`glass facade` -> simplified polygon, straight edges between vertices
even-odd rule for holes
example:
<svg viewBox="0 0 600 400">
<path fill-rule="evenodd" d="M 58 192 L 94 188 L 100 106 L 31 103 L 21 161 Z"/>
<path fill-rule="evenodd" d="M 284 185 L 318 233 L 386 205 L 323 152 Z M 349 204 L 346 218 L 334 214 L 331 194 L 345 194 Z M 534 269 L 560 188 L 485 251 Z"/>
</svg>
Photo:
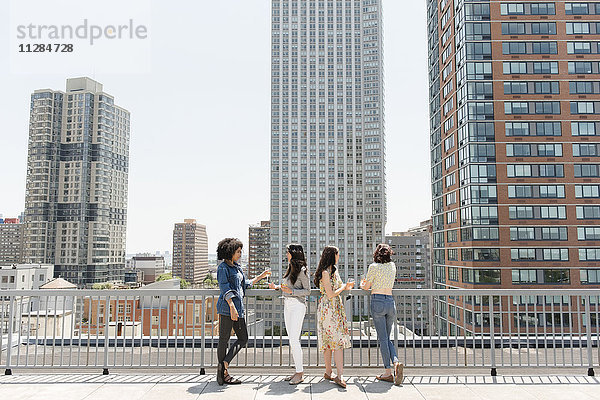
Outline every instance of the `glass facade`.
<svg viewBox="0 0 600 400">
<path fill-rule="evenodd" d="M 339 269 L 341 276 L 358 278 L 370 262 L 373 246 L 383 241 L 386 216 L 385 179 L 385 158 L 382 23 L 381 0 L 308 1 L 294 0 L 272 0 L 272 74 L 270 261 L 274 279 L 280 276 L 287 263 L 285 248 L 288 243 L 299 243 L 304 246 L 310 268 L 314 273 L 323 247 L 335 244 L 340 250 Z"/>
</svg>

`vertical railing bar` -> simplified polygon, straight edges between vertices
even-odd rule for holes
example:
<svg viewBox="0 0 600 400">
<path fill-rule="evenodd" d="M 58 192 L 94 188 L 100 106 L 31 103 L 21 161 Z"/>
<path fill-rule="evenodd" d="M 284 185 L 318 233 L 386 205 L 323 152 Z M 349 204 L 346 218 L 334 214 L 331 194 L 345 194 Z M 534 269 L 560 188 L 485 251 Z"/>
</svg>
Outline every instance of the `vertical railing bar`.
<svg viewBox="0 0 600 400">
<path fill-rule="evenodd" d="M 66 295 L 63 295 L 63 307 L 61 333 L 61 339 L 60 360 L 60 366 L 63 366 L 63 357 L 65 346 L 64 348 L 65 330 L 66 308 Z"/>
<path fill-rule="evenodd" d="M 364 305 L 365 306 L 367 299 L 366 300 L 367 295 L 363 294 L 361 298 L 362 301 L 358 302 L 359 326 L 359 364 L 362 365 L 363 355 L 363 340 L 364 330 L 363 332 L 365 322 L 368 327 L 368 320 L 363 322 Z M 364 290 L 363 293 L 367 293 Z M 396 320 L 395 323 L 396 325 Z"/>
<path fill-rule="evenodd" d="M 559 310 L 559 320 L 558 318 L 560 325 L 560 339 L 562 351 L 563 361 L 563 366 L 567 367 L 567 359 L 565 355 L 565 328 L 562 315 L 563 313 L 563 307 L 562 303 L 558 306 Z"/>
<path fill-rule="evenodd" d="M 7 326 L 8 330 L 7 344 L 6 369 L 9 370 L 12 368 L 12 360 L 13 328 L 14 312 L 15 314 L 14 308 L 15 296 L 14 294 L 9 296 L 9 302 L 10 300 L 9 309 L 9 318 Z"/>
<path fill-rule="evenodd" d="M 254 345 L 253 346 L 253 366 L 256 367 L 257 365 L 257 342 L 258 330 L 258 326 L 256 322 L 258 321 L 258 314 L 255 318 L 255 328 L 253 338 Z M 256 311 L 257 310 L 258 310 L 259 299 L 256 295 L 253 299 Z M 263 319 L 263 328 L 264 326 L 264 317 Z M 310 351 L 309 353 L 309 360 L 310 360 Z M 262 310 L 263 314 L 264 316 L 264 310 Z M 310 361 L 309 361 L 309 365 L 310 365 Z"/>
<path fill-rule="evenodd" d="M 31 327 L 31 323 L 32 301 L 32 296 L 28 296 L 29 300 L 28 299 L 27 316 L 27 344 L 25 350 L 25 367 L 29 366 L 29 349 L 31 342 L 30 343 Z M 0 336 L 2 336 L 4 332 L 0 332 Z M 0 352 L 1 350 L 1 343 L 0 345 Z M 1 323 L 0 326 L 2 326 Z M 35 361 L 34 364 L 35 366 Z"/>
<path fill-rule="evenodd" d="M 582 318 L 581 303 L 583 300 L 583 296 L 576 295 L 575 297 L 577 300 L 577 316 L 578 330 L 577 328 L 578 334 L 579 343 L 580 361 L 580 365 L 583 366 L 585 365 L 583 360 L 583 356 L 582 335 L 583 327 Z M 561 297 L 561 303 L 562 301 L 562 295 Z M 584 306 L 584 311 L 585 309 L 585 304 Z"/>
<path fill-rule="evenodd" d="M 410 311 L 412 327 L 411 325 L 412 337 L 412 341 L 413 365 L 415 366 L 417 365 L 416 358 L 416 348 L 415 327 L 415 306 L 414 302 L 415 300 L 414 295 L 409 295 L 409 296 L 411 303 L 411 313 Z"/>
<path fill-rule="evenodd" d="M 430 362 L 430 366 L 433 366 L 433 355 L 432 344 L 433 332 L 435 329 L 435 319 L 432 319 L 429 326 L 428 333 L 428 342 Z M 430 319 L 430 315 L 435 315 L 431 313 L 435 313 L 435 295 L 427 295 L 428 305 L 428 313 L 427 318 Z"/>
<path fill-rule="evenodd" d="M 529 349 L 530 345 L 530 336 L 529 315 L 529 298 L 532 296 L 527 296 L 526 307 L 526 329 L 527 351 L 527 366 L 529 367 L 531 366 L 530 353 Z M 534 310 L 533 314 L 536 319 L 535 309 L 535 305 L 533 305 Z"/>
<path fill-rule="evenodd" d="M 553 343 L 553 347 L 554 367 L 558 366 L 557 365 L 557 352 L 556 347 L 557 339 L 555 325 L 554 304 L 553 300 L 550 304 L 551 312 L 551 324 Z"/>
<path fill-rule="evenodd" d="M 458 367 L 458 360 L 459 356 L 458 349 L 458 344 L 459 328 L 460 324 L 456 323 L 457 319 L 461 318 L 460 317 L 457 299 L 457 296 L 453 296 L 454 300 L 453 304 L 455 308 L 455 330 L 454 341 L 455 355 L 454 353 L 455 361 L 454 366 Z M 465 323 L 464 319 L 463 321 L 463 325 Z"/>
<path fill-rule="evenodd" d="M 423 299 L 426 296 L 419 295 L 418 297 L 421 310 L 417 310 L 421 312 L 420 313 L 421 318 L 420 319 L 420 323 L 421 351 L 421 366 L 424 367 L 425 365 L 425 321 L 423 317 L 423 310 L 424 306 Z M 428 306 L 426 310 L 429 310 Z M 429 333 L 429 330 L 427 330 L 427 333 Z"/>
<path fill-rule="evenodd" d="M 503 330 L 504 326 L 503 321 L 503 296 L 499 295 L 498 297 L 499 301 L 499 323 L 500 345 L 500 365 L 503 366 L 505 365 L 504 360 L 504 335 Z"/>
<path fill-rule="evenodd" d="M 354 296 L 351 300 L 351 306 L 352 314 L 350 317 L 350 329 L 352 348 L 351 346 L 350 357 L 351 359 L 350 364 L 353 368 L 354 366 L 354 353 L 353 349 L 354 337 L 354 303 L 355 299 Z M 289 331 L 288 333 L 288 339 L 289 337 Z M 360 314 L 359 316 L 359 321 L 360 319 Z"/>
<path fill-rule="evenodd" d="M 56 331 L 57 329 L 56 318 L 53 320 L 55 321 L 52 328 L 52 335 L 53 333 L 51 352 L 51 366 L 54 366 L 55 351 L 56 343 Z M 56 317 L 58 295 L 54 295 L 54 316 Z M 46 316 L 48 316 L 48 309 L 46 312 Z"/>
<path fill-rule="evenodd" d="M 548 351 L 547 346 L 548 348 L 547 331 L 547 312 L 546 314 L 547 307 L 546 296 L 542 296 L 543 302 L 542 301 L 543 322 L 544 346 L 544 355 L 545 365 L 547 368 L 548 364 Z M 562 297 L 561 299 L 561 304 L 562 302 Z"/>
<path fill-rule="evenodd" d="M 446 348 L 446 353 L 447 359 L 446 363 L 449 368 L 451 366 L 450 359 L 450 339 L 451 331 L 450 327 L 451 327 L 449 316 L 450 318 L 449 312 L 448 314 L 448 318 L 446 319 L 447 323 Z M 448 304 L 450 304 L 450 301 L 448 301 Z"/>
<path fill-rule="evenodd" d="M 79 315 L 80 324 L 79 325 L 81 328 L 81 320 L 83 313 L 79 309 L 78 305 L 79 303 L 79 296 L 72 295 L 71 298 L 72 313 L 71 342 L 71 347 L 73 346 L 73 336 L 77 325 L 76 322 L 77 316 Z M 80 364 L 81 336 L 81 329 L 78 329 L 77 342 L 78 343 L 77 350 L 77 366 L 81 365 Z M 73 366 L 72 359 L 72 353 L 70 355 L 69 366 Z M 73 352 L 71 348 L 71 352 Z"/>
<path fill-rule="evenodd" d="M 406 312 L 401 312 L 400 317 L 402 320 L 402 325 L 400 325 L 404 327 L 404 334 L 402 335 L 404 338 L 404 363 L 408 365 L 408 361 L 407 348 L 410 341 L 406 335 Z M 404 307 L 406 304 L 406 295 L 402 294 L 402 306 Z M 371 336 L 370 334 L 369 337 Z"/>
<path fill-rule="evenodd" d="M 262 367 L 266 367 L 266 350 L 265 352 L 266 346 L 266 332 L 263 333 L 262 355 Z M 267 310 L 266 305 L 266 300 L 265 298 L 261 298 L 262 306 L 263 304 L 262 309 L 264 310 L 265 318 L 265 322 L 267 319 L 268 314 Z M 274 325 L 272 320 L 272 318 L 270 322 L 271 328 L 271 332 L 273 331 L 274 327 Z M 265 326 L 266 328 L 266 323 Z"/>
<path fill-rule="evenodd" d="M 134 360 L 135 356 L 135 333 L 136 319 L 135 310 L 136 296 L 132 296 L 130 307 L 129 317 L 130 321 L 127 321 L 127 303 L 125 309 L 126 313 L 125 322 L 131 322 L 131 339 L 130 337 L 131 342 L 130 363 L 129 367 L 133 367 Z M 141 347 L 141 341 L 140 344 Z"/>
<path fill-rule="evenodd" d="M 480 332 L 481 354 L 481 362 L 480 366 L 484 367 L 485 365 L 485 356 L 484 335 L 484 317 L 483 319 L 484 314 L 483 299 L 483 295 L 479 296 L 476 296 L 480 298 L 479 303 L 479 312 L 481 320 L 480 328 Z"/>
<path fill-rule="evenodd" d="M 439 366 L 442 366 L 442 361 L 441 363 L 442 358 L 441 353 L 441 332 L 438 332 L 438 360 Z M 440 316 L 440 329 L 443 323 L 443 316 Z M 444 305 L 444 302 L 440 301 L 440 304 Z M 448 311 L 447 306 L 446 308 L 446 314 Z"/>
<path fill-rule="evenodd" d="M 158 297 L 158 317 L 159 317 L 157 333 L 157 339 L 158 343 L 157 348 L 157 367 L 161 365 L 160 363 L 162 343 L 162 325 L 163 317 L 162 319 L 163 310 L 162 305 L 164 296 L 160 295 Z M 165 310 L 167 314 L 166 318 L 168 319 L 168 300 L 167 302 L 167 306 Z"/>
<path fill-rule="evenodd" d="M 43 361 L 42 365 L 45 366 L 46 364 L 47 343 L 48 337 L 48 313 L 46 312 L 44 314 L 44 319 L 45 323 L 44 327 L 43 350 Z M 48 296 L 46 306 L 46 311 L 49 308 L 51 296 L 49 294 Z M 10 340 L 9 342 L 9 346 L 11 344 Z M 39 311 L 38 314 L 39 316 Z"/>
<path fill-rule="evenodd" d="M 514 320 L 511 315 L 511 311 L 515 302 L 515 298 L 513 294 L 509 296 L 508 311 L 508 317 L 507 321 L 508 325 L 508 329 L 507 333 L 509 336 L 509 360 L 510 366 L 513 366 L 513 350 L 512 346 L 513 340 L 513 336 L 512 334 L 513 330 Z M 518 307 L 517 305 L 517 309 L 518 311 Z"/>
<path fill-rule="evenodd" d="M 489 299 L 490 325 L 490 345 L 491 355 L 492 369 L 497 367 L 496 363 L 495 344 L 495 327 L 494 304 L 494 296 L 489 294 Z"/>
<path fill-rule="evenodd" d="M 573 316 L 572 309 L 572 302 L 570 297 L 569 296 L 568 311 L 568 326 L 570 342 L 570 352 L 571 366 L 574 366 L 574 362 L 573 337 L 573 321 L 572 314 Z M 561 301 L 561 324 L 564 324 L 563 319 L 563 313 L 562 307 L 563 309 L 562 302 Z"/>
<path fill-rule="evenodd" d="M 154 323 L 154 301 L 156 296 L 152 295 L 151 297 L 150 304 L 150 325 L 148 353 L 148 366 L 151 366 L 152 354 L 153 331 Z M 159 301 L 159 308 L 157 313 L 157 317 L 160 318 L 160 299 Z M 158 323 L 157 325 L 157 331 L 161 330 L 160 329 L 160 325 Z M 160 339 L 158 339 L 158 342 L 160 342 Z M 157 365 L 158 367 L 158 363 L 157 361 Z"/>
<path fill-rule="evenodd" d="M 214 347 L 214 331 L 212 331 L 211 334 L 211 366 L 213 366 L 215 365 L 214 360 L 214 353 L 215 353 L 213 349 Z M 212 307 L 214 307 L 215 303 L 215 298 L 214 294 L 212 297 L 211 295 Z M 220 332 L 220 327 L 219 330 Z"/>
<path fill-rule="evenodd" d="M 174 353 L 174 366 L 177 367 L 178 346 L 179 334 L 179 310 L 180 306 L 179 301 L 179 295 L 175 296 L 175 332 Z"/>
<path fill-rule="evenodd" d="M 467 367 L 468 365 L 467 344 L 467 331 L 466 310 L 466 296 L 463 295 L 458 297 L 462 299 L 461 301 L 463 314 L 463 341 L 464 361 L 464 366 Z M 473 320 L 471 317 L 471 323 L 473 327 Z"/>
<path fill-rule="evenodd" d="M 138 304 L 138 308 L 140 313 L 140 322 L 141 326 L 140 333 L 139 366 L 142 367 L 143 351 L 144 338 L 145 316 L 145 311 L 144 307 L 145 297 L 146 296 L 140 295 L 137 300 Z M 132 305 L 132 309 L 135 305 L 135 299 Z M 150 323 L 150 332 L 152 328 L 151 320 Z M 133 320 L 135 320 L 135 311 Z M 150 344 L 149 342 L 149 347 L 151 347 Z M 133 354 L 133 349 L 131 353 Z M 133 361 L 133 355 L 132 359 Z"/>
<path fill-rule="evenodd" d="M 196 349 L 195 345 L 196 341 L 195 329 L 196 327 L 196 295 L 194 294 L 192 298 L 192 331 L 191 362 L 191 366 L 194 367 L 195 365 L 194 361 Z M 187 314 L 187 306 L 186 308 L 186 316 Z M 186 332 L 187 330 L 187 324 L 186 326 Z"/>
<path fill-rule="evenodd" d="M 105 324 L 104 337 L 105 335 L 104 349 L 103 360 L 104 358 L 103 367 L 105 370 L 108 369 L 108 355 L 109 347 L 108 349 L 109 343 L 109 331 L 110 319 L 112 318 L 112 314 L 110 308 L 110 300 L 111 296 L 110 295 L 106 297 L 107 299 L 107 306 L 108 314 L 106 319 L 105 317 Z"/>
<path fill-rule="evenodd" d="M 200 320 L 201 328 L 201 351 L 200 353 L 201 361 L 200 361 L 202 368 L 206 368 L 205 360 L 206 338 L 205 330 L 206 310 L 206 305 L 207 303 L 206 298 L 203 294 L 201 297 L 201 322 Z M 214 308 L 213 310 L 214 305 L 211 305 L 211 312 L 214 317 Z M 212 328 L 214 327 L 214 320 L 211 327 L 211 335 L 214 333 Z M 212 341 L 211 343 L 211 353 L 212 351 Z"/>
<path fill-rule="evenodd" d="M 119 295 L 118 294 L 116 301 L 115 316 L 116 318 L 114 322 L 115 326 L 114 338 L 113 361 L 113 366 L 115 366 L 116 368 L 117 354 L 118 343 L 119 337 L 118 333 L 119 317 L 119 305 L 121 296 Z"/>
<path fill-rule="evenodd" d="M 165 349 L 165 362 L 164 366 L 167 367 L 169 366 L 169 360 L 170 336 L 171 338 L 170 331 L 170 327 L 172 324 L 171 322 L 173 317 L 172 313 L 173 314 L 170 301 L 170 295 L 167 296 L 166 321 L 166 326 Z"/>
<path fill-rule="evenodd" d="M 91 337 L 92 315 L 92 298 L 91 294 L 88 298 L 88 307 L 87 332 L 86 355 L 86 366 L 89 366 L 90 351 L 91 341 Z M 84 300 L 84 311 L 85 309 L 85 297 Z M 96 312 L 96 317 L 98 314 L 98 312 Z M 98 327 L 98 325 L 96 322 L 96 327 Z M 36 348 L 37 350 L 37 345 Z"/>
<path fill-rule="evenodd" d="M 25 297 L 26 296 L 20 296 L 20 299 L 18 305 L 17 316 L 18 317 L 14 320 L 17 321 L 18 336 L 17 347 L 17 356 L 15 366 L 17 367 L 21 365 L 20 358 L 20 354 L 22 339 L 22 320 L 23 308 L 23 304 Z"/>
</svg>

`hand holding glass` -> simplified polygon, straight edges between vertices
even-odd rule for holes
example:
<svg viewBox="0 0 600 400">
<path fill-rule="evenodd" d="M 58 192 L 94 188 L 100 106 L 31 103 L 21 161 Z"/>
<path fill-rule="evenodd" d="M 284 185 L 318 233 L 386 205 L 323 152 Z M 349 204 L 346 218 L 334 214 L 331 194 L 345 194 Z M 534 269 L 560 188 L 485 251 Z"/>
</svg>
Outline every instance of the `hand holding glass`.
<svg viewBox="0 0 600 400">
<path fill-rule="evenodd" d="M 346 289 L 349 290 L 353 289 L 355 284 L 355 280 L 353 278 L 349 278 L 346 285 Z"/>
</svg>

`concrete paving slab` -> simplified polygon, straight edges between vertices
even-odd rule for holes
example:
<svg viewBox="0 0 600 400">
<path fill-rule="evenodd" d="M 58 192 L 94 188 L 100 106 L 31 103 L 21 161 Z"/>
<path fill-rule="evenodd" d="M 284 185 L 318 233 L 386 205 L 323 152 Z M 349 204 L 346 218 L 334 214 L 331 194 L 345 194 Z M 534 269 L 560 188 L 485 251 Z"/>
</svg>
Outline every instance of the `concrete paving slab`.
<svg viewBox="0 0 600 400">
<path fill-rule="evenodd" d="M 480 400 L 485 399 L 474 392 L 464 385 L 419 384 L 414 386 L 419 393 L 427 400 Z"/>
<path fill-rule="evenodd" d="M 198 399 L 208 383 L 207 381 L 203 383 L 180 383 L 158 384 L 154 385 L 151 389 L 144 394 L 141 400 L 194 400 Z"/>
<path fill-rule="evenodd" d="M 135 384 L 119 383 L 113 384 L 105 384 L 89 395 L 85 400 L 112 400 L 116 399 L 139 400 L 154 386 L 157 384 L 153 383 L 151 384 L 143 383 Z"/>
</svg>

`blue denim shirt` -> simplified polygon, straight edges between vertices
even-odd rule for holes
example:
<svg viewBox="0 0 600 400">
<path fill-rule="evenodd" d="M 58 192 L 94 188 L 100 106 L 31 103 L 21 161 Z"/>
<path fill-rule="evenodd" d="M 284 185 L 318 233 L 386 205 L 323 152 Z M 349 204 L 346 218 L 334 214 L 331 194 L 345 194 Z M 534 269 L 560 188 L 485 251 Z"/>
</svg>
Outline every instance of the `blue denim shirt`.
<svg viewBox="0 0 600 400">
<path fill-rule="evenodd" d="M 217 279 L 219 284 L 220 294 L 217 304 L 217 312 L 221 315 L 230 316 L 230 309 L 227 300 L 231 297 L 240 318 L 244 318 L 244 312 L 243 299 L 246 289 L 253 283 L 248 279 L 246 278 L 239 264 L 234 262 L 234 266 L 229 266 L 226 262 L 222 262 L 217 269 Z"/>
</svg>

